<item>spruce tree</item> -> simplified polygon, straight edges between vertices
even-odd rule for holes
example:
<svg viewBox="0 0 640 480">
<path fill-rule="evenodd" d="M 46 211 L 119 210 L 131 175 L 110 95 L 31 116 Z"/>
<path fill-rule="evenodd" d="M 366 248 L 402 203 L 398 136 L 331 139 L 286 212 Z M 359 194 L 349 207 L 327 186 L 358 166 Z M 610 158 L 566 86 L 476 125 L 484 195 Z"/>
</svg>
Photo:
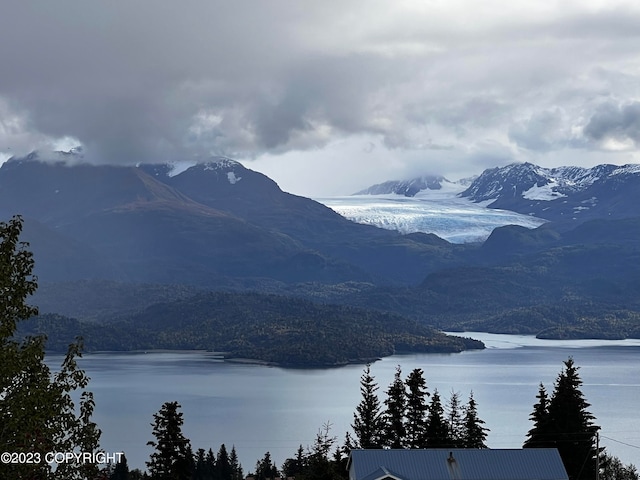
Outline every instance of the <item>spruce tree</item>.
<svg viewBox="0 0 640 480">
<path fill-rule="evenodd" d="M 231 467 L 232 475 L 232 480 L 243 480 L 244 478 L 242 466 L 239 462 L 237 453 L 234 444 L 232 447 L 229 457 L 229 462 Z"/>
<path fill-rule="evenodd" d="M 426 448 L 426 414 L 428 409 L 426 398 L 429 394 L 426 387 L 426 382 L 421 369 L 417 368 L 410 373 L 405 382 L 407 388 L 406 417 L 405 423 L 406 437 L 405 447 L 413 449 L 420 448 Z"/>
<path fill-rule="evenodd" d="M 229 456 L 224 443 L 220 447 L 217 455 L 215 473 L 216 480 L 232 480 L 233 470 L 231 466 Z"/>
<path fill-rule="evenodd" d="M 570 480 L 591 480 L 596 478 L 596 455 L 601 454 L 595 450 L 594 437 L 599 428 L 592 421 L 596 418 L 587 410 L 590 404 L 586 402 L 580 388 L 582 382 L 578 374 L 578 368 L 571 357 L 564 362 L 564 368 L 558 376 L 555 385 L 554 391 L 546 409 L 546 415 L 544 407 L 546 400 L 541 387 L 538 396 L 539 401 L 534 408 L 532 418 L 537 421 L 524 447 L 537 447 L 552 446 L 557 447 Z"/>
<path fill-rule="evenodd" d="M 210 447 L 206 454 L 205 459 L 205 465 L 204 472 L 206 476 L 207 480 L 215 480 L 216 472 L 216 457 L 212 449 Z"/>
<path fill-rule="evenodd" d="M 367 365 L 360 381 L 360 389 L 362 396 L 362 400 L 356 408 L 356 413 L 354 413 L 354 420 L 352 427 L 356 436 L 360 448 L 367 449 L 382 448 L 382 436 L 384 425 L 383 419 L 381 413 L 381 405 L 376 393 L 378 386 L 370 372 L 370 365 Z"/>
<path fill-rule="evenodd" d="M 191 480 L 213 480 L 213 470 L 209 471 L 207 467 L 206 457 L 206 453 L 204 449 L 201 448 L 196 451 L 195 460 L 195 467 L 193 476 Z"/>
<path fill-rule="evenodd" d="M 461 447 L 464 442 L 464 423 L 461 410 L 460 397 L 459 392 L 452 391 L 447 406 L 447 412 L 448 434 L 450 441 L 450 447 Z"/>
<path fill-rule="evenodd" d="M 306 461 L 303 446 L 299 445 L 298 449 L 295 457 L 286 459 L 282 467 L 282 474 L 286 477 L 300 477 L 303 473 L 305 467 Z"/>
<path fill-rule="evenodd" d="M 383 416 L 384 423 L 383 436 L 383 442 L 386 447 L 398 449 L 403 447 L 406 440 L 406 435 L 405 420 L 407 397 L 405 384 L 401 376 L 401 367 L 397 365 L 394 379 L 386 392 L 387 396 L 384 402 L 386 406 Z"/>
<path fill-rule="evenodd" d="M 553 447 L 555 443 L 555 437 L 550 430 L 549 418 L 548 405 L 549 401 L 545 386 L 540 382 L 538 393 L 536 397 L 538 400 L 529 418 L 534 424 L 527 434 L 527 438 L 524 444 L 524 448 L 534 448 Z"/>
<path fill-rule="evenodd" d="M 331 424 L 326 423 L 319 430 L 313 445 L 307 456 L 303 478 L 306 480 L 325 480 L 329 478 L 340 478 L 344 472 L 339 470 L 338 466 L 329 455 L 336 443 L 337 437 L 330 435 Z"/>
<path fill-rule="evenodd" d="M 158 413 L 154 414 L 154 423 L 151 424 L 153 428 L 153 436 L 157 439 L 146 443 L 156 449 L 151 455 L 150 461 L 146 463 L 153 480 L 187 480 L 191 478 L 193 458 L 189 440 L 182 434 L 183 416 L 179 410 L 180 406 L 178 402 L 165 402 Z"/>
<path fill-rule="evenodd" d="M 126 457 L 123 455 L 114 467 L 113 472 L 110 476 L 108 480 L 129 480 L 130 478 L 129 474 L 129 470 L 127 462 Z"/>
<path fill-rule="evenodd" d="M 426 448 L 443 448 L 452 446 L 452 442 L 449 433 L 449 427 L 445 418 L 445 414 L 437 388 L 433 393 L 429 407 L 429 412 L 427 417 L 426 436 Z"/>
<path fill-rule="evenodd" d="M 478 417 L 477 409 L 477 405 L 472 393 L 471 391 L 465 411 L 463 423 L 463 437 L 462 448 L 487 448 L 486 440 L 488 429 L 483 426 L 485 422 Z"/>
<path fill-rule="evenodd" d="M 272 463 L 270 452 L 267 451 L 262 459 L 256 463 L 256 470 L 255 475 L 257 480 L 266 480 L 273 479 L 279 476 L 278 468 Z"/>
</svg>

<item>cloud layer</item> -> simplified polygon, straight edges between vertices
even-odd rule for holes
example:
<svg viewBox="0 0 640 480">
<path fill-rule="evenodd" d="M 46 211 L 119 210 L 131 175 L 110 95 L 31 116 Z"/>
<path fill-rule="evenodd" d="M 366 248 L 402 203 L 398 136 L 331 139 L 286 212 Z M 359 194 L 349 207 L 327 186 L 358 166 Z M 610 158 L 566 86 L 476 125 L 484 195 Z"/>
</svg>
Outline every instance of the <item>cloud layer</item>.
<svg viewBox="0 0 640 480">
<path fill-rule="evenodd" d="M 461 175 L 509 161 L 530 160 L 545 164 L 618 163 L 637 161 L 640 141 L 640 61 L 635 49 L 640 35 L 640 10 L 630 2 L 526 2 L 414 1 L 345 0 L 337 3 L 246 0 L 239 2 L 192 0 L 177 3 L 164 0 L 88 2 L 42 0 L 5 5 L 0 25 L 0 57 L 0 156 L 81 143 L 90 161 L 116 163 L 194 160 L 218 153 L 250 161 L 285 180 L 295 162 L 309 162 L 308 171 L 315 172 L 315 185 L 332 176 L 319 174 L 325 166 L 343 165 L 346 172 L 368 171 L 361 182 L 426 170 Z"/>
</svg>

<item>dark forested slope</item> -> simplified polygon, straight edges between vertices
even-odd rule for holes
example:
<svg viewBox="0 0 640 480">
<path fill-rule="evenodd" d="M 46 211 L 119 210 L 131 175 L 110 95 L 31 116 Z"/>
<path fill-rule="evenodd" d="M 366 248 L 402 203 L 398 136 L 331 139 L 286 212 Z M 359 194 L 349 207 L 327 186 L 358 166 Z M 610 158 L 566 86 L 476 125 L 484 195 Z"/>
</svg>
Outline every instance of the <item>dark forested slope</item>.
<svg viewBox="0 0 640 480">
<path fill-rule="evenodd" d="M 106 325 L 84 322 L 55 315 L 46 315 L 30 320 L 21 333 L 45 333 L 49 336 L 48 347 L 57 350 L 63 349 L 75 335 L 83 335 L 87 350 L 203 349 L 227 353 L 226 358 L 245 358 L 288 366 L 333 366 L 353 362 L 363 362 L 400 352 L 458 352 L 468 348 L 482 348 L 482 344 L 471 340 L 447 336 L 421 324 L 396 315 L 343 306 L 320 305 L 308 301 L 271 295 L 249 294 L 212 293 L 154 305 L 126 319 Z"/>
</svg>

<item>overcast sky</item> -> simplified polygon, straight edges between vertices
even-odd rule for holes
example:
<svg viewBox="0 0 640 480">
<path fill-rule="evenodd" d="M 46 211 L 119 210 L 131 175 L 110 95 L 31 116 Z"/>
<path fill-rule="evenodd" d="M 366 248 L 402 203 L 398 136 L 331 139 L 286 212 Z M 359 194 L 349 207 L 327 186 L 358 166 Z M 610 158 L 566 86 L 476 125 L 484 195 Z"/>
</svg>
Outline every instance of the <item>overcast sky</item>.
<svg viewBox="0 0 640 480">
<path fill-rule="evenodd" d="M 347 194 L 381 181 L 431 173 L 443 174 L 453 180 L 512 162 L 530 161 L 543 166 L 640 163 L 640 3 L 609 0 L 552 1 L 392 0 L 287 1 L 275 0 L 113 0 L 101 2 L 31 0 L 3 3 L 0 22 L 0 160 L 34 150 L 67 149 L 81 143 L 88 161 L 124 164 L 205 159 L 211 155 L 226 155 L 274 178 L 284 190 L 308 196 Z"/>
</svg>

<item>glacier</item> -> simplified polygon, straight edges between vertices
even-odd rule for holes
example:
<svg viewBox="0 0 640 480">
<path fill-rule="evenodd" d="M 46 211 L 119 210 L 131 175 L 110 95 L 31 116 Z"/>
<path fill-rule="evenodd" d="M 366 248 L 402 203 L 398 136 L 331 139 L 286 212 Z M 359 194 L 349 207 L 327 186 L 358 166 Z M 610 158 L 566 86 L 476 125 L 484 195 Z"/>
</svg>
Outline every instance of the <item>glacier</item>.
<svg viewBox="0 0 640 480">
<path fill-rule="evenodd" d="M 313 199 L 335 211 L 346 218 L 357 223 L 368 224 L 406 234 L 415 232 L 432 233 L 452 243 L 464 243 L 481 242 L 487 239 L 495 228 L 507 225 L 517 225 L 529 228 L 535 228 L 547 222 L 543 219 L 506 210 L 486 208 L 486 204 L 492 202 L 475 203 L 466 198 L 458 197 L 461 187 L 436 190 L 423 190 L 414 197 L 407 197 L 397 194 L 375 195 L 356 195 L 339 197 L 317 198 Z"/>
</svg>

